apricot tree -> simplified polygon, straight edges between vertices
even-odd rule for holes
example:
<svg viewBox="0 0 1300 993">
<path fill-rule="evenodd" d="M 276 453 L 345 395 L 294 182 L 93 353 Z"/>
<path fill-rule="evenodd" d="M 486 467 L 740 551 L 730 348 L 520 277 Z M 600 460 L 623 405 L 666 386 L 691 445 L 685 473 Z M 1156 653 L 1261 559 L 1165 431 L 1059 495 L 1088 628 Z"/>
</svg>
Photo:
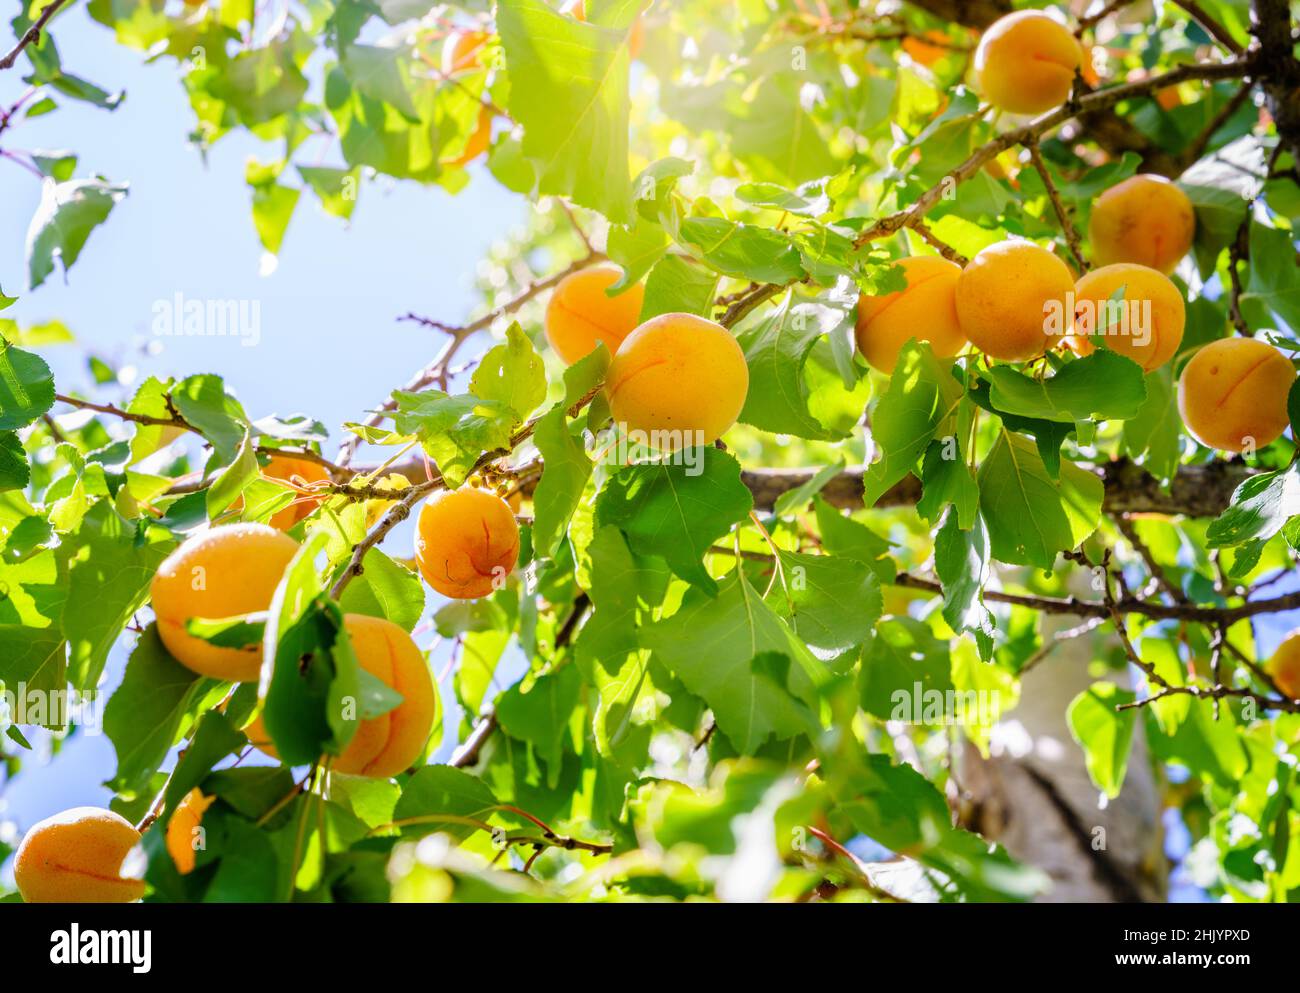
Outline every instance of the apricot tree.
<svg viewBox="0 0 1300 993">
<path fill-rule="evenodd" d="M 1293 901 L 1300 890 L 1298 649 L 1263 625 L 1299 609 L 1296 353 L 1300 353 L 1300 62 L 1285 0 L 1109 0 L 1014 12 L 1008 0 L 580 1 L 329 0 L 263 9 L 246 0 L 26 0 L 0 82 L 22 82 L 0 107 L 0 168 L 29 171 L 44 190 L 27 238 L 29 288 L 0 326 L 0 651 L 6 776 L 55 776 L 37 745 L 103 730 L 117 753 L 112 812 L 78 808 L 20 829 L 13 874 L 25 900 L 897 900 L 1161 899 L 1168 885 L 1161 812 L 1186 828 L 1198 887 L 1237 901 Z M 470 321 L 407 313 L 433 357 L 346 425 L 246 409 L 218 376 L 177 372 L 126 391 L 107 367 L 93 395 L 59 387 L 40 353 L 51 335 L 23 310 L 57 268 L 72 274 L 87 240 L 109 239 L 124 186 L 74 159 L 23 150 L 21 124 L 76 100 L 111 109 L 120 98 L 60 60 L 59 24 L 87 14 L 123 45 L 179 67 L 200 151 L 243 129 L 266 149 L 247 171 L 253 226 L 267 253 L 295 251 L 284 235 L 309 201 L 346 220 L 380 181 L 422 183 L 436 199 L 495 182 L 530 204 L 530 225 L 481 264 L 483 304 Z M 80 705 L 109 687 L 104 709 L 55 707 L 71 689 Z"/>
</svg>

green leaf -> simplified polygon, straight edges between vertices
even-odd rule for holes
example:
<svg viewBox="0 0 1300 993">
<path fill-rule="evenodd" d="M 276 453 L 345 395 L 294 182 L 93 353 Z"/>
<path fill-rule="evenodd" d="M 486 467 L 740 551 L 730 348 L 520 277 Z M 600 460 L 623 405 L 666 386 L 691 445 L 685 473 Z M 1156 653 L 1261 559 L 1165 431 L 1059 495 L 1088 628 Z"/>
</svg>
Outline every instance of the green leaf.
<svg viewBox="0 0 1300 993">
<path fill-rule="evenodd" d="M 1074 549 L 1097 528 L 1105 489 L 1099 477 L 1070 463 L 1063 463 L 1059 481 L 1050 477 L 1039 454 L 1025 437 L 1003 431 L 979 470 L 980 510 L 988 529 L 993 554 L 999 561 L 1052 569 L 1059 551 Z"/>
<path fill-rule="evenodd" d="M 225 714 L 212 709 L 200 717 L 194 736 L 179 758 L 169 779 L 164 798 L 165 803 L 162 819 L 165 823 L 185 796 L 222 760 L 245 746 L 247 742 L 245 735 L 232 724 Z"/>
<path fill-rule="evenodd" d="M 515 321 L 508 330 L 506 342 L 489 349 L 480 361 L 471 379 L 470 391 L 485 400 L 503 403 L 515 412 L 517 422 L 521 422 L 546 399 L 547 385 L 543 362 L 519 324 Z"/>
<path fill-rule="evenodd" d="M 883 720 L 898 720 L 907 723 L 941 724 L 953 717 L 947 710 L 947 695 L 952 689 L 950 658 L 947 645 L 938 641 L 924 623 L 910 617 L 896 617 L 878 623 L 874 637 L 866 647 L 859 672 L 859 691 L 863 710 Z"/>
<path fill-rule="evenodd" d="M 622 290 L 628 285 L 638 282 L 659 263 L 670 245 L 668 235 L 659 224 L 642 219 L 629 226 L 617 225 L 611 227 L 608 234 L 606 252 L 610 259 L 620 265 L 623 270 L 623 277 L 611 288 Z"/>
<path fill-rule="evenodd" d="M 69 675 L 73 685 L 83 691 L 92 689 L 99 681 L 109 652 L 131 618 L 147 601 L 149 584 L 158 567 L 175 546 L 174 538 L 163 528 L 133 524 L 123 520 L 106 500 L 99 500 L 85 514 L 76 533 L 64 546 L 70 553 L 63 627 L 71 647 L 71 669 Z"/>
<path fill-rule="evenodd" d="M 570 734 L 570 721 L 584 685 L 577 667 L 567 666 L 536 678 L 526 693 L 518 683 L 498 698 L 495 711 L 501 726 L 511 738 L 531 743 L 547 770 L 546 785 L 553 790 L 558 785 L 564 753 L 564 738 Z"/>
<path fill-rule="evenodd" d="M 611 356 L 602 342 L 598 347 L 565 371 L 566 396 L 538 420 L 533 438 L 543 459 L 543 472 L 533 496 L 534 516 L 533 540 L 537 553 L 542 558 L 553 557 L 591 475 L 592 465 L 581 439 L 581 427 L 569 423 L 567 410 L 603 380 Z"/>
<path fill-rule="evenodd" d="M 788 296 L 776 310 L 737 339 L 744 350 L 750 378 L 749 388 L 740 420 L 763 430 L 815 440 L 831 440 L 843 436 L 828 429 L 809 411 L 809 388 L 804 376 L 804 368 L 813 347 L 825 334 L 838 328 L 843 316 L 839 310 L 818 304 L 804 303 L 792 306 Z"/>
<path fill-rule="evenodd" d="M 702 556 L 712 543 L 728 533 L 732 525 L 748 516 L 754 502 L 751 493 L 740 479 L 740 465 L 733 457 L 713 447 L 695 449 L 702 462 L 699 473 L 690 466 L 661 462 L 636 464 L 613 471 L 596 503 L 596 525 L 617 525 L 627 536 L 632 549 L 642 555 L 661 555 L 677 575 L 712 594 L 718 587 L 702 563 Z"/>
<path fill-rule="evenodd" d="M 1118 796 L 1125 777 L 1136 717 L 1132 710 L 1117 710 L 1117 705 L 1133 702 L 1135 695 L 1107 681 L 1099 681 L 1078 695 L 1067 709 L 1067 718 L 1072 735 L 1084 752 L 1087 769 L 1092 782 L 1110 798 Z"/>
<path fill-rule="evenodd" d="M 398 408 L 394 420 L 399 434 L 417 436 L 425 450 L 436 463 L 449 487 L 454 488 L 462 484 L 482 452 L 509 449 L 512 430 L 517 423 L 517 416 L 513 408 L 499 400 L 488 400 L 472 395 L 449 395 L 436 389 L 415 393 L 393 391 Z"/>
<path fill-rule="evenodd" d="M 23 490 L 31 481 L 31 468 L 27 461 L 27 453 L 17 432 L 0 432 L 0 493 L 9 490 Z"/>
<path fill-rule="evenodd" d="M 424 585 L 413 571 L 399 564 L 378 548 L 370 548 L 362 561 L 363 573 L 348 584 L 339 600 L 340 606 L 345 613 L 353 613 L 385 618 L 409 632 L 415 627 L 423 613 L 425 602 Z"/>
<path fill-rule="evenodd" d="M 1112 351 L 1099 350 L 1086 357 L 1069 362 L 1053 376 L 1040 381 L 1004 365 L 995 366 L 987 372 L 992 384 L 990 399 L 996 410 L 1022 416 L 1069 423 L 1080 420 L 1103 419 L 1125 419 L 1136 416 L 1146 399 L 1144 375 L 1137 363 Z"/>
<path fill-rule="evenodd" d="M 238 499 L 248 484 L 259 476 L 260 469 L 251 435 L 246 433 L 234 459 L 217 477 L 208 488 L 206 498 L 207 513 L 210 519 L 215 519 Z"/>
<path fill-rule="evenodd" d="M 27 237 L 27 260 L 30 289 L 36 289 L 54 271 L 56 259 L 66 272 L 77 261 L 92 230 L 105 221 L 114 206 L 127 195 L 126 184 L 112 184 L 100 179 L 80 179 L 59 183 L 48 183 L 43 186 L 41 200 L 29 226 Z"/>
<path fill-rule="evenodd" d="M 825 176 L 838 170 L 840 166 L 819 133 L 816 121 L 803 100 L 804 82 L 799 73 L 777 72 L 766 76 L 744 108 L 744 116 L 730 122 L 731 148 L 737 157 L 756 166 L 760 175 L 781 182 L 795 184 Z"/>
<path fill-rule="evenodd" d="M 342 610 L 323 594 L 314 561 L 327 539 L 318 531 L 301 547 L 284 574 L 269 610 L 264 642 L 263 681 L 266 691 L 262 718 L 283 763 L 290 765 L 311 764 L 324 754 L 340 755 L 355 732 L 360 715 L 349 717 L 345 701 L 359 698 L 358 663 L 344 628 Z"/>
<path fill-rule="evenodd" d="M 558 194 L 600 212 L 613 223 L 626 223 L 631 217 L 631 186 L 628 169 L 628 58 L 625 30 L 604 27 L 563 16 L 539 0 L 499 0 L 496 21 L 510 76 L 509 112 L 524 129 L 523 152 L 536 169 L 536 192 Z"/>
<path fill-rule="evenodd" d="M 663 258 L 653 266 L 646 281 L 645 292 L 640 318 L 642 322 L 665 313 L 689 313 L 708 318 L 712 316 L 718 278 L 717 273 L 705 266 L 694 264 L 685 257 L 674 254 Z"/>
<path fill-rule="evenodd" d="M 220 377 L 208 374 L 189 376 L 173 387 L 170 393 L 171 401 L 184 419 L 202 434 L 213 445 L 215 465 L 222 466 L 229 465 L 235 458 L 249 428 L 247 417 L 238 401 L 225 392 L 224 383 Z"/>
<path fill-rule="evenodd" d="M 911 340 L 903 347 L 888 389 L 881 397 L 874 410 L 871 423 L 873 444 L 881 457 L 868 466 L 865 476 L 864 501 L 869 508 L 890 488 L 912 472 L 936 435 L 956 410 L 962 394 L 962 387 L 950 374 L 951 363 L 935 359 L 927 344 Z"/>
<path fill-rule="evenodd" d="M 1125 420 L 1122 438 L 1123 451 L 1131 457 L 1138 460 L 1162 483 L 1167 483 L 1173 477 L 1180 459 L 1182 426 L 1174 396 L 1173 376 L 1171 366 L 1167 365 L 1146 376 L 1147 398 L 1133 417 Z"/>
<path fill-rule="evenodd" d="M 117 771 L 107 786 L 121 794 L 133 795 L 145 790 L 175 741 L 185 715 L 216 682 L 199 676 L 173 659 L 163 646 L 153 624 L 141 636 L 128 661 L 123 681 L 110 697 L 104 713 L 104 730 L 114 746 L 117 757 Z"/>
<path fill-rule="evenodd" d="M 328 213 L 346 220 L 350 218 L 356 205 L 360 182 L 360 171 L 356 169 L 343 169 L 319 166 L 296 165 L 300 175 L 319 198 L 322 208 Z"/>
<path fill-rule="evenodd" d="M 1292 462 L 1285 468 L 1252 476 L 1239 485 L 1233 494 L 1230 504 L 1217 519 L 1211 522 L 1206 532 L 1206 543 L 1209 548 L 1237 545 L 1249 540 L 1266 541 L 1282 529 L 1289 519 L 1300 513 L 1300 466 Z"/>
<path fill-rule="evenodd" d="M 40 356 L 15 347 L 6 340 L 0 343 L 0 430 L 11 431 L 28 425 L 47 412 L 54 405 L 55 389 L 53 375 L 47 364 Z"/>
<path fill-rule="evenodd" d="M 1248 276 L 1241 299 L 1242 308 L 1254 306 L 1262 308 L 1283 321 L 1292 329 L 1300 328 L 1300 269 L 1295 258 L 1294 232 L 1267 227 L 1255 222 L 1251 225 L 1249 241 L 1250 250 Z M 1265 318 L 1260 323 L 1276 325 Z"/>
<path fill-rule="evenodd" d="M 713 709 L 718 728 L 739 752 L 750 755 L 771 736 L 781 739 L 816 731 L 817 722 L 811 707 L 814 696 L 814 676 L 823 664 L 812 657 L 800 638 L 769 608 L 737 569 L 724 578 L 714 600 L 697 590 L 689 591 L 679 610 L 669 618 L 641 629 L 641 641 L 694 693 Z"/>
<path fill-rule="evenodd" d="M 982 657 L 987 660 L 992 655 L 994 626 L 993 616 L 983 603 L 983 592 L 991 573 L 991 548 L 983 522 L 977 515 L 972 526 L 964 530 L 960 527 L 959 514 L 950 509 L 935 537 L 935 570 L 942 584 L 944 601 L 943 615 L 950 627 L 957 633 L 969 631 L 974 634 Z"/>
<path fill-rule="evenodd" d="M 575 643 L 576 656 L 583 662 L 598 662 L 610 671 L 616 669 L 621 660 L 638 648 L 637 630 L 640 613 L 661 602 L 670 576 L 660 559 L 634 555 L 619 530 L 613 526 L 597 528 L 587 548 L 591 563 L 588 592 L 593 608 L 592 614 L 580 630 Z"/>
<path fill-rule="evenodd" d="M 781 550 L 780 554 L 781 572 L 764 599 L 771 609 L 786 620 L 793 631 L 819 656 L 831 658 L 859 645 L 869 638 L 882 612 L 883 604 L 879 581 L 865 563 L 848 557 L 805 554 Z"/>
<path fill-rule="evenodd" d="M 498 802 L 491 789 L 480 779 L 453 767 L 442 765 L 429 765 L 418 769 L 406 784 L 393 812 L 394 822 L 415 821 L 419 823 L 402 824 L 402 833 L 418 835 L 436 831 L 463 838 L 474 832 L 473 827 L 452 821 L 438 821 L 438 815 L 447 815 L 485 820 Z"/>
<path fill-rule="evenodd" d="M 725 275 L 762 283 L 786 284 L 803 278 L 804 272 L 800 254 L 786 234 L 769 228 L 732 221 L 716 217 L 693 217 L 682 220 L 678 237 L 680 243 L 703 261 Z"/>
</svg>

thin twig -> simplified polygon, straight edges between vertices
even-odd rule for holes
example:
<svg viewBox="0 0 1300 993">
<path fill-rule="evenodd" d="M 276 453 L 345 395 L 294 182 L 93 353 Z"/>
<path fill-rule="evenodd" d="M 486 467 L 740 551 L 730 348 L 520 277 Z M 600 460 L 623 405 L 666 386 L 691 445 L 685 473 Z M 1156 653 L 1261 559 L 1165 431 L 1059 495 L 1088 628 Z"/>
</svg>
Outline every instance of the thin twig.
<svg viewBox="0 0 1300 993">
<path fill-rule="evenodd" d="M 1088 272 L 1090 266 L 1082 252 L 1080 235 L 1064 205 L 1054 182 L 1051 177 L 1046 163 L 1041 154 L 1038 141 L 1033 138 L 1024 143 L 1033 163 L 1043 182 L 1052 205 L 1060 223 L 1065 240 L 1082 274 Z"/>
<path fill-rule="evenodd" d="M 39 41 L 41 33 L 50 19 L 54 16 L 67 0 L 55 0 L 44 8 L 33 23 L 19 39 L 15 45 L 7 54 L 0 58 L 0 70 L 10 69 L 14 64 L 19 54 L 29 45 L 35 44 Z"/>
</svg>

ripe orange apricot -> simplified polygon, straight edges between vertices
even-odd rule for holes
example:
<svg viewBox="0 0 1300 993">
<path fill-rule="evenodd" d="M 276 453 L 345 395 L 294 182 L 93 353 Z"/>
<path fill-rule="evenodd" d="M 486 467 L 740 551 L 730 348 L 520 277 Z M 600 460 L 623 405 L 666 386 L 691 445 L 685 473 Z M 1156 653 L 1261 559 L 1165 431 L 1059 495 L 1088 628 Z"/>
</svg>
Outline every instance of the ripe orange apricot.
<svg viewBox="0 0 1300 993">
<path fill-rule="evenodd" d="M 1185 306 L 1182 295 L 1168 277 L 1156 270 L 1138 264 L 1122 263 L 1101 267 L 1086 274 L 1075 284 L 1075 348 L 1081 354 L 1088 354 L 1095 349 L 1090 337 L 1104 331 L 1108 347 L 1138 363 L 1145 372 L 1151 372 L 1173 357 L 1182 341 L 1185 323 Z M 1110 298 L 1123 286 L 1125 294 L 1120 302 Z"/>
<path fill-rule="evenodd" d="M 911 338 L 929 342 L 935 355 L 942 357 L 954 357 L 967 343 L 956 312 L 955 291 L 962 269 L 954 263 L 936 256 L 915 256 L 896 261 L 903 270 L 907 285 L 906 289 L 877 296 L 860 295 L 856 325 L 856 340 L 861 354 L 875 368 L 890 375 L 893 371 L 901 348 Z"/>
<path fill-rule="evenodd" d="M 198 833 L 204 813 L 216 800 L 216 796 L 206 796 L 196 787 L 189 792 L 178 805 L 167 825 L 165 836 L 165 846 L 180 874 L 187 875 L 195 869 Z"/>
<path fill-rule="evenodd" d="M 1300 630 L 1295 630 L 1286 636 L 1270 658 L 1265 668 L 1277 686 L 1288 698 L 1300 700 Z"/>
<path fill-rule="evenodd" d="M 1073 288 L 1073 278 L 1070 270 L 1060 258 L 1034 243 L 1020 240 L 1006 240 L 984 247 L 962 271 L 956 287 L 956 306 L 962 331 L 972 344 L 991 357 L 1006 360 L 1027 360 L 1042 354 L 1049 345 L 1050 318 L 1054 313 L 1063 323 L 1062 331 L 1068 329 L 1070 316 L 1066 308 L 1066 296 Z"/>
<path fill-rule="evenodd" d="M 983 34 L 976 50 L 974 68 L 982 96 L 997 108 L 1017 114 L 1036 114 L 1044 112 L 1064 102 L 1070 94 L 1076 69 L 1083 63 L 1083 48 L 1066 26 L 1039 10 L 1024 10 L 1008 14 L 993 23 Z"/>
<path fill-rule="evenodd" d="M 1233 337 L 1214 341 L 1200 349 L 1184 367 L 1178 386 L 1178 407 L 1185 424 L 1192 435 L 1206 447 L 1240 453 L 1248 447 L 1260 448 L 1279 438 L 1288 425 L 1287 396 L 1297 374 L 1292 363 L 1273 346 L 1253 338 Z"/>
<path fill-rule="evenodd" d="M 493 114 L 487 107 L 483 107 L 480 112 L 475 131 L 470 135 L 462 152 L 458 155 L 448 159 L 440 160 L 440 164 L 450 167 L 463 168 L 488 150 L 491 140 Z"/>
<path fill-rule="evenodd" d="M 436 592 L 454 599 L 475 599 L 489 595 L 500 587 L 516 564 L 520 545 L 519 529 L 510 506 L 498 494 L 471 486 L 438 493 L 423 506 L 417 524 L 416 559 L 423 577 Z"/>
<path fill-rule="evenodd" d="M 481 51 L 491 36 L 486 32 L 474 30 L 457 30 L 448 34 L 444 42 L 441 63 L 442 73 L 449 76 L 481 67 Z"/>
<path fill-rule="evenodd" d="M 545 313 L 544 328 L 548 342 L 566 364 L 572 364 L 591 352 L 602 341 L 611 354 L 615 353 L 625 337 L 636 328 L 644 299 L 644 286 L 637 282 L 613 297 L 605 292 L 623 277 L 623 269 L 611 263 L 599 265 L 577 271 L 564 278 L 553 291 Z"/>
<path fill-rule="evenodd" d="M 16 853 L 14 865 L 15 881 L 24 900 L 29 903 L 129 903 L 141 898 L 146 890 L 143 880 L 123 878 L 121 872 L 126 856 L 140 841 L 140 834 L 127 820 L 112 811 L 93 807 L 76 807 L 45 819 L 28 830 Z"/>
<path fill-rule="evenodd" d="M 267 609 L 286 566 L 299 549 L 297 543 L 281 532 L 263 524 L 245 523 L 219 526 L 192 536 L 163 561 L 151 583 L 151 597 L 162 642 L 177 660 L 198 674 L 234 681 L 257 680 L 261 663 L 261 647 L 233 648 L 215 646 L 188 634 L 184 626 L 190 618 L 220 619 Z"/>
<path fill-rule="evenodd" d="M 748 390 L 749 375 L 744 352 L 734 337 L 718 323 L 687 313 L 668 313 L 644 322 L 622 342 L 607 372 L 605 389 L 614 421 L 630 431 L 644 433 L 654 447 L 664 450 L 713 443 L 733 425 L 743 409 Z"/>
<path fill-rule="evenodd" d="M 296 482 L 300 485 L 326 481 L 330 478 L 327 470 L 318 463 L 286 455 L 275 454 L 261 470 L 262 476 L 272 479 Z M 271 527 L 281 531 L 286 531 L 310 515 L 324 498 L 308 498 L 296 495 L 292 503 L 273 514 L 268 522 Z"/>
<path fill-rule="evenodd" d="M 1104 192 L 1093 206 L 1089 223 L 1089 231 L 1093 260 L 1099 265 L 1128 262 L 1149 266 L 1167 275 L 1172 272 L 1191 247 L 1195 229 L 1195 216 L 1192 204 L 1184 192 L 1163 176 L 1139 174 L 1122 181 Z"/>
<path fill-rule="evenodd" d="M 344 623 L 359 665 L 401 695 L 404 699 L 397 707 L 374 718 L 362 719 L 342 754 L 331 760 L 330 769 L 335 772 L 377 778 L 390 778 L 409 768 L 422 754 L 437 716 L 438 697 L 424 656 L 408 633 L 399 626 L 383 618 L 357 614 L 345 614 Z M 274 758 L 277 754 L 259 715 L 245 731 L 251 743 Z"/>
</svg>

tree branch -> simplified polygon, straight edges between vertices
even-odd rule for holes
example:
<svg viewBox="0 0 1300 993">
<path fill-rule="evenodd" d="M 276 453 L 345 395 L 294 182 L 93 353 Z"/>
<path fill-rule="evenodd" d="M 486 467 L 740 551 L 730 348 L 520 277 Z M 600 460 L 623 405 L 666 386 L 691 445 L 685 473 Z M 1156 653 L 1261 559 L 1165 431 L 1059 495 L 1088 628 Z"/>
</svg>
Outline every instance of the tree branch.
<svg viewBox="0 0 1300 993">
<path fill-rule="evenodd" d="M 29 45 L 38 43 L 42 32 L 49 21 L 68 0 L 55 0 L 42 9 L 36 20 L 18 40 L 14 47 L 0 59 L 0 70 L 8 69 L 12 67 L 20 53 Z"/>
</svg>

